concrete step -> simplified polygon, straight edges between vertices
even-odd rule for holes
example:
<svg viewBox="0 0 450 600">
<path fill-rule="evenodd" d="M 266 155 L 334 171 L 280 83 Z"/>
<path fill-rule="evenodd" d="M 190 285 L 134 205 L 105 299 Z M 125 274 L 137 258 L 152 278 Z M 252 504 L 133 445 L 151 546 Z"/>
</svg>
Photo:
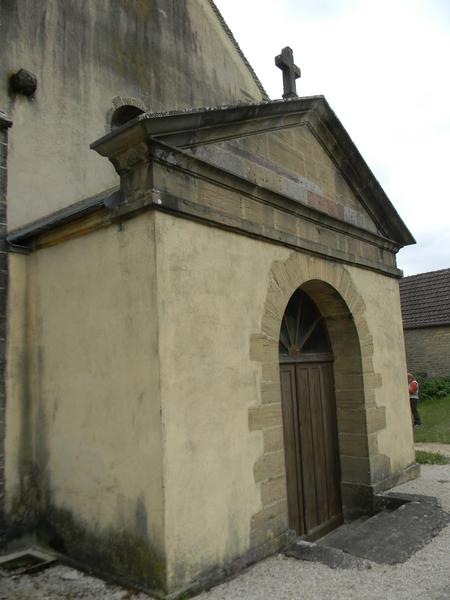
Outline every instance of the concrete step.
<svg viewBox="0 0 450 600">
<path fill-rule="evenodd" d="M 283 552 L 288 557 L 311 562 L 317 562 L 324 564 L 333 569 L 339 568 L 342 569 L 358 569 L 371 568 L 371 563 L 363 559 L 351 555 L 339 549 L 327 546 L 309 542 L 300 539 Z"/>
<path fill-rule="evenodd" d="M 323 545 L 338 548 L 345 542 L 349 535 L 361 526 L 364 522 L 370 518 L 370 516 L 364 516 L 349 522 L 345 523 L 318 540 L 317 541 L 317 545 Z"/>
<path fill-rule="evenodd" d="M 405 503 L 394 511 L 384 510 L 352 527 L 344 525 L 344 529 L 339 528 L 321 540 L 321 545 L 341 550 L 353 556 L 385 564 L 393 564 L 404 561 L 420 548 L 424 546 L 449 521 L 449 515 L 440 509 L 436 503 L 418 500 Z"/>
</svg>

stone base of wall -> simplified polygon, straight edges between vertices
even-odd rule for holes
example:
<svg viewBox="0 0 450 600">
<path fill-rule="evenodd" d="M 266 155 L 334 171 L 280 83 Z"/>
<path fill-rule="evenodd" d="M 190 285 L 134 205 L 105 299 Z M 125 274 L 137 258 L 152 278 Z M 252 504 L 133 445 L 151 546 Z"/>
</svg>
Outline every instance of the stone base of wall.
<svg viewBox="0 0 450 600">
<path fill-rule="evenodd" d="M 391 475 L 385 479 L 379 482 L 373 486 L 375 494 L 377 494 L 385 491 L 414 479 L 420 476 L 420 464 L 414 463 L 404 469 L 398 472 Z"/>
<path fill-rule="evenodd" d="M 362 484 L 345 482 L 341 483 L 341 489 L 344 517 L 347 522 L 355 519 L 374 510 L 374 499 L 375 495 L 379 494 L 396 486 L 416 478 L 420 475 L 420 465 L 415 463 L 396 473 L 389 476 L 375 484 Z"/>
<path fill-rule="evenodd" d="M 235 576 L 250 565 L 278 552 L 296 540 L 297 536 L 293 530 L 288 529 L 281 534 L 262 544 L 251 549 L 241 557 L 222 567 L 204 574 L 186 588 L 166 596 L 164 600 L 175 600 L 186 594 L 196 594 Z M 420 475 L 420 465 L 415 463 L 373 485 L 366 485 L 347 483 L 341 483 L 341 489 L 345 520 L 351 520 L 375 510 L 376 506 L 375 496 L 391 488 L 416 478 Z"/>
<path fill-rule="evenodd" d="M 283 533 L 264 543 L 249 550 L 238 558 L 222 566 L 206 571 L 188 585 L 176 591 L 166 594 L 158 590 L 146 588 L 135 584 L 126 579 L 97 568 L 91 564 L 85 563 L 51 549 L 52 554 L 64 564 L 122 586 L 128 587 L 132 584 L 134 588 L 150 594 L 152 598 L 160 600 L 177 600 L 193 596 L 211 588 L 237 576 L 245 569 L 255 563 L 283 550 L 296 541 L 297 537 L 293 530 L 287 529 Z M 17 547 L 21 549 L 25 546 L 21 545 Z"/>
<path fill-rule="evenodd" d="M 188 586 L 164 597 L 164 600 L 175 600 L 185 597 L 185 595 L 194 595 L 210 588 L 236 576 L 242 571 L 249 566 L 282 550 L 294 542 L 297 537 L 293 530 L 288 529 L 282 533 L 265 543 L 251 549 L 243 555 L 222 567 L 206 572 Z"/>
</svg>

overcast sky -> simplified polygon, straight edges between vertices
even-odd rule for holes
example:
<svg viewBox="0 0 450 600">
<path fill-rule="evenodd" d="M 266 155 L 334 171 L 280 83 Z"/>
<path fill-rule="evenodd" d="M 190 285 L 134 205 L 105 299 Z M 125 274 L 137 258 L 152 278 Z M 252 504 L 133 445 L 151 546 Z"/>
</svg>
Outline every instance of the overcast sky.
<svg viewBox="0 0 450 600">
<path fill-rule="evenodd" d="M 416 245 L 401 250 L 397 258 L 398 265 L 407 275 L 450 267 L 450 196 L 448 180 L 450 176 L 450 80 L 449 76 L 450 44 L 450 0 L 277 0 L 217 0 L 215 1 L 272 100 L 282 96 L 282 72 L 274 66 L 274 57 L 286 45 L 293 47 L 296 64 L 301 68 L 302 76 L 297 82 L 297 91 L 300 96 L 321 94 L 325 96 L 417 241 Z"/>
</svg>

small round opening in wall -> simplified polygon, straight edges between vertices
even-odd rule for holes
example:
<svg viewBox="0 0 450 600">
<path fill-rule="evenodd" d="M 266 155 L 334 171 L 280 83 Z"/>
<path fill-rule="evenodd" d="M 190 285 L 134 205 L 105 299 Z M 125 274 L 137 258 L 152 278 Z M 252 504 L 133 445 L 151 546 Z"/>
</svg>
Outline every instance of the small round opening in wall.
<svg viewBox="0 0 450 600">
<path fill-rule="evenodd" d="M 115 110 L 112 116 L 111 121 L 111 129 L 115 129 L 122 126 L 126 123 L 140 115 L 144 113 L 144 110 L 135 106 L 129 105 L 123 105 Z"/>
</svg>

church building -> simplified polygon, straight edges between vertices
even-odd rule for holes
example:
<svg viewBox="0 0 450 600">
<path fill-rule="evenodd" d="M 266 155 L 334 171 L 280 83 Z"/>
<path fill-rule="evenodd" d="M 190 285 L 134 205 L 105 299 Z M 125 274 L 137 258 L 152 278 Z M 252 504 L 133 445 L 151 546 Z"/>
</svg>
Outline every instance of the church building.
<svg viewBox="0 0 450 600">
<path fill-rule="evenodd" d="M 294 85 L 299 74 L 288 48 L 275 59 L 284 76 L 284 99 L 270 100 L 212 0 L 105 0 L 79 3 L 54 0 L 8 0 L 1 4 L 0 156 L 1 296 L 0 376 L 1 518 L 3 550 L 35 543 L 95 572 L 144 589 L 161 598 L 175 598 L 216 582 L 281 549 L 300 536 L 309 541 L 372 509 L 374 495 L 417 475 L 410 418 L 396 252 L 415 241 L 324 96 L 298 97 Z"/>
</svg>

